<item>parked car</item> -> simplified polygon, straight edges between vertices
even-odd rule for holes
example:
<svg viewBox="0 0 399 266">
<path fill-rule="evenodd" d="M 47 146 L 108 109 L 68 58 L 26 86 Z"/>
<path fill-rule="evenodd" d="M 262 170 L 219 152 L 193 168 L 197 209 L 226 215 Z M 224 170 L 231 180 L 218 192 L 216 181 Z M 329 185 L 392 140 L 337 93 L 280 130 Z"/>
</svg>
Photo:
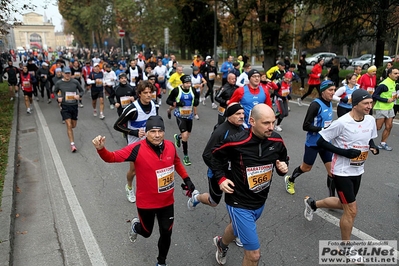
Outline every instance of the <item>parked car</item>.
<svg viewBox="0 0 399 266">
<path fill-rule="evenodd" d="M 361 61 L 365 60 L 370 59 L 372 55 L 370 54 L 365 54 L 361 56 L 356 58 L 353 58 L 349 60 L 351 65 L 352 65 L 353 62 L 357 61 Z"/>
<path fill-rule="evenodd" d="M 336 55 L 335 53 L 327 52 L 320 52 L 322 53 L 317 53 L 309 57 L 305 58 L 307 65 L 312 65 L 312 66 L 316 64 L 317 63 L 319 58 L 335 57 Z"/>
<path fill-rule="evenodd" d="M 342 69 L 346 69 L 349 65 L 350 67 L 349 59 L 342 55 L 338 55 L 334 57 L 331 57 L 325 58 L 324 66 L 327 68 L 332 68 L 330 67 L 334 64 L 333 63 L 334 58 L 338 58 L 340 63 L 340 68 Z"/>
<path fill-rule="evenodd" d="M 352 66 L 360 66 L 361 68 L 365 70 L 369 68 L 371 65 L 371 57 L 369 58 L 364 60 L 360 60 L 354 61 L 352 62 Z M 383 64 L 385 64 L 392 61 L 391 57 L 387 56 L 384 56 L 383 59 Z M 375 56 L 373 56 L 373 63 L 375 60 Z"/>
</svg>

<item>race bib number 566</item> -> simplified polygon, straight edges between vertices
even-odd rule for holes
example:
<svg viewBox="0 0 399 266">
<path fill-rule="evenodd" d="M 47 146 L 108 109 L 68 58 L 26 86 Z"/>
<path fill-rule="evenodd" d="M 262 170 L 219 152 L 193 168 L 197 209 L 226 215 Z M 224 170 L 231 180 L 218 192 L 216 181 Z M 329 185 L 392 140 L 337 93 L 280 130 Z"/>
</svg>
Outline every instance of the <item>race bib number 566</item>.
<svg viewBox="0 0 399 266">
<path fill-rule="evenodd" d="M 257 193 L 261 191 L 270 186 L 271 177 L 272 177 L 273 164 L 269 164 L 267 165 L 252 167 L 248 167 L 246 168 L 247 178 L 249 189 L 255 193 Z"/>
</svg>

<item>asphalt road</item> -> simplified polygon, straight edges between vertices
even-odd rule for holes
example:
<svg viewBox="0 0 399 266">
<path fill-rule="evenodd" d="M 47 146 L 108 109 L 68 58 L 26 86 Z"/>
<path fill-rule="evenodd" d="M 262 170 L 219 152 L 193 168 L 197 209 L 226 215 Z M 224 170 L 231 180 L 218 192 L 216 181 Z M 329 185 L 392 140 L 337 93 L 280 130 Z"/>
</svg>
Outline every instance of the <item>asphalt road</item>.
<svg viewBox="0 0 399 266">
<path fill-rule="evenodd" d="M 156 225 L 152 236 L 146 240 L 140 235 L 134 244 L 130 243 L 127 236 L 130 224 L 126 222 L 137 215 L 135 205 L 127 201 L 124 189 L 128 163 L 108 164 L 101 160 L 91 142 L 96 135 L 106 135 L 106 146 L 110 151 L 121 148 L 126 144 L 121 134 L 112 128 L 118 114 L 105 103 L 105 120 L 93 117 L 89 94 L 83 97 L 84 108 L 79 109 L 78 127 L 74 130 L 77 153 L 71 154 L 65 126 L 61 122 L 61 117 L 55 102 L 49 104 L 45 101 L 35 102 L 31 123 L 37 127 L 37 148 L 39 168 L 34 168 L 40 179 L 24 185 L 24 192 L 32 186 L 40 196 L 29 197 L 20 193 L 16 196 L 17 208 L 26 219 L 16 219 L 15 228 L 14 265 L 132 265 L 143 266 L 156 264 L 158 232 Z M 296 180 L 296 195 L 290 195 L 285 192 L 283 178 L 275 174 L 269 196 L 262 216 L 257 223 L 262 255 L 259 265 L 318 265 L 319 240 L 340 240 L 340 230 L 335 224 L 342 211 L 331 211 L 321 212 L 309 223 L 303 216 L 303 197 L 310 195 L 317 199 L 327 196 L 325 168 L 319 158 L 311 172 L 303 175 Z M 395 124 L 388 142 L 394 148 L 391 152 L 383 151 L 377 156 L 369 156 L 357 200 L 359 209 L 355 224 L 353 239 L 372 237 L 381 240 L 397 240 L 399 235 L 399 197 L 399 184 L 397 166 L 399 156 L 398 125 Z M 215 208 L 199 205 L 195 211 L 188 211 L 186 205 L 188 198 L 182 195 L 177 177 L 175 196 L 175 221 L 172 238 L 172 243 L 167 261 L 169 265 L 183 266 L 188 265 L 217 265 L 212 238 L 216 235 L 221 235 L 229 220 L 224 202 Z M 217 111 L 212 109 L 209 99 L 206 106 L 199 105 L 200 120 L 195 120 L 192 133 L 189 140 L 189 155 L 193 165 L 186 167 L 196 187 L 203 192 L 208 191 L 205 165 L 200 157 L 217 118 Z M 282 123 L 282 136 L 288 149 L 290 160 L 289 173 L 302 162 L 305 134 L 302 128 L 302 123 L 307 107 L 290 103 L 291 113 Z M 231 243 L 227 258 L 227 265 L 241 265 L 244 250 Z M 159 113 L 164 117 L 167 137 L 170 141 L 178 130 L 175 119 L 166 119 L 166 107 L 163 103 Z M 30 231 L 24 235 L 27 225 L 25 220 L 29 220 Z M 36 237 L 36 238 L 27 244 L 26 237 Z M 25 182 L 20 175 L 18 182 Z M 20 116 L 26 116 L 26 112 L 21 112 Z M 178 152 L 182 158 L 182 149 Z M 29 216 L 39 217 L 34 219 Z"/>
</svg>

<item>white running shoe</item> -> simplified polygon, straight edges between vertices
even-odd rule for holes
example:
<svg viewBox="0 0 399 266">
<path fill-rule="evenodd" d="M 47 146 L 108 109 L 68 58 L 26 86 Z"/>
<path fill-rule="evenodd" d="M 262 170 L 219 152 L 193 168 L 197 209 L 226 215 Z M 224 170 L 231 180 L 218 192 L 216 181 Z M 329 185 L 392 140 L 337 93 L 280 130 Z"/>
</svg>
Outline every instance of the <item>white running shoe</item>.
<svg viewBox="0 0 399 266">
<path fill-rule="evenodd" d="M 27 108 L 27 113 L 30 114 L 31 114 L 31 108 Z"/>
<path fill-rule="evenodd" d="M 128 201 L 132 203 L 136 202 L 136 197 L 134 191 L 134 190 L 133 186 L 131 190 L 129 190 L 127 183 L 125 187 L 125 188 Z"/>
<path fill-rule="evenodd" d="M 97 117 L 97 111 L 95 110 L 93 110 L 93 116 L 96 117 Z"/>
<path fill-rule="evenodd" d="M 79 103 L 79 107 L 82 108 L 85 106 L 81 103 Z"/>
<path fill-rule="evenodd" d="M 238 247 L 243 247 L 243 245 L 239 237 L 237 237 L 233 240 Z"/>
<path fill-rule="evenodd" d="M 197 121 L 198 120 L 200 119 L 197 113 L 194 117 Z"/>
<path fill-rule="evenodd" d="M 315 205 L 315 202 L 313 198 L 306 196 L 304 200 L 305 206 L 304 214 L 305 218 L 309 221 L 312 221 L 313 217 L 314 210 L 313 209 L 311 205 Z"/>
<path fill-rule="evenodd" d="M 137 234 L 134 228 L 135 225 L 140 223 L 139 219 L 136 217 L 131 220 L 131 227 L 129 231 L 129 238 L 130 242 L 134 243 L 137 239 Z"/>
<path fill-rule="evenodd" d="M 187 203 L 187 206 L 190 211 L 193 211 L 195 208 L 200 202 L 195 196 L 199 195 L 199 191 L 198 190 L 194 190 L 192 193 L 191 199 L 190 197 Z"/>
<path fill-rule="evenodd" d="M 226 256 L 228 249 L 228 247 L 225 247 L 227 248 L 223 250 L 220 246 L 220 242 L 222 238 L 223 237 L 217 236 L 213 238 L 213 242 L 217 249 L 216 252 L 216 261 L 221 265 L 222 265 L 226 264 L 227 258 L 226 260 Z"/>
<path fill-rule="evenodd" d="M 217 109 L 218 106 L 214 103 L 212 103 L 212 109 Z"/>
<path fill-rule="evenodd" d="M 105 117 L 103 113 L 100 113 L 99 117 L 102 121 Z"/>
<path fill-rule="evenodd" d="M 303 105 L 302 100 L 301 98 L 297 98 L 298 106 L 302 106 Z"/>
<path fill-rule="evenodd" d="M 111 104 L 110 107 L 111 111 L 112 110 L 115 108 L 113 104 Z"/>
<path fill-rule="evenodd" d="M 284 129 L 281 128 L 281 126 L 277 125 L 274 127 L 275 131 L 280 132 Z"/>
</svg>

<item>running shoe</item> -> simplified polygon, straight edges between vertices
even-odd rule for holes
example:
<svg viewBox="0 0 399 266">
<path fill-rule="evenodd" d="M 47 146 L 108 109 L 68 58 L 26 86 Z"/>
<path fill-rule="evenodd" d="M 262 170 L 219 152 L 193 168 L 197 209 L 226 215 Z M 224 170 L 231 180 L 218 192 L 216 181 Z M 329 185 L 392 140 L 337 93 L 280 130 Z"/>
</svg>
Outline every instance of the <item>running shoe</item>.
<svg viewBox="0 0 399 266">
<path fill-rule="evenodd" d="M 297 98 L 298 106 L 302 106 L 303 105 L 302 100 L 301 98 Z"/>
<path fill-rule="evenodd" d="M 27 108 L 27 113 L 30 114 L 31 114 L 31 108 Z"/>
<path fill-rule="evenodd" d="M 203 98 L 200 100 L 203 106 L 206 106 L 205 98 Z"/>
<path fill-rule="evenodd" d="M 135 228 L 135 225 L 140 223 L 139 219 L 136 217 L 131 220 L 131 227 L 129 233 L 129 238 L 130 242 L 134 243 L 137 239 L 137 231 L 136 233 L 134 226 Z"/>
<path fill-rule="evenodd" d="M 157 263 L 156 266 L 169 266 L 166 264 L 161 264 Z"/>
<path fill-rule="evenodd" d="M 93 110 L 93 116 L 96 117 L 97 117 L 97 111 L 95 110 Z"/>
<path fill-rule="evenodd" d="M 103 113 L 102 113 L 101 112 L 99 117 L 102 121 L 105 117 Z"/>
<path fill-rule="evenodd" d="M 276 125 L 274 128 L 275 131 L 280 132 L 283 130 L 281 127 L 282 126 Z"/>
<path fill-rule="evenodd" d="M 71 144 L 71 152 L 74 153 L 78 150 L 77 149 L 75 145 L 73 144 Z"/>
<path fill-rule="evenodd" d="M 112 110 L 116 107 L 112 104 L 110 106 L 111 111 Z"/>
<path fill-rule="evenodd" d="M 191 162 L 188 156 L 184 156 L 183 160 L 183 164 L 187 166 L 190 166 L 191 164 Z"/>
<path fill-rule="evenodd" d="M 382 149 L 389 151 L 392 151 L 393 149 L 393 148 L 389 146 L 385 143 L 383 144 L 384 143 L 379 143 L 381 144 L 377 146 L 379 147 L 377 148 Z"/>
<path fill-rule="evenodd" d="M 315 200 L 313 198 L 306 196 L 304 200 L 305 205 L 305 209 L 304 214 L 305 218 L 309 221 L 312 221 L 313 217 L 313 213 L 314 213 L 316 207 L 315 204 Z"/>
<path fill-rule="evenodd" d="M 216 252 L 216 260 L 220 265 L 224 265 L 226 262 L 226 256 L 228 249 L 228 247 L 227 247 L 224 249 L 223 250 L 220 246 L 220 242 L 222 238 L 223 237 L 217 236 L 216 235 L 213 239 L 213 242 L 217 249 Z"/>
<path fill-rule="evenodd" d="M 49 104 L 53 101 L 51 99 L 48 99 L 47 103 Z"/>
<path fill-rule="evenodd" d="M 79 107 L 82 108 L 85 106 L 81 103 L 79 103 Z"/>
<path fill-rule="evenodd" d="M 36 96 L 36 101 L 39 102 L 40 101 L 39 96 Z"/>
<path fill-rule="evenodd" d="M 171 119 L 171 110 L 168 109 L 167 111 L 167 115 L 168 119 Z"/>
<path fill-rule="evenodd" d="M 193 211 L 195 208 L 200 202 L 195 196 L 199 195 L 199 191 L 198 190 L 194 190 L 192 193 L 191 199 L 190 197 L 187 203 L 187 206 L 190 211 Z"/>
<path fill-rule="evenodd" d="M 239 237 L 237 237 L 233 240 L 238 247 L 243 247 L 243 245 Z"/>
<path fill-rule="evenodd" d="M 217 105 L 214 103 L 212 103 L 212 109 L 217 109 Z"/>
<path fill-rule="evenodd" d="M 136 197 L 134 191 L 134 190 L 133 186 L 131 190 L 129 189 L 127 184 L 126 183 L 125 189 L 127 198 L 129 202 L 134 203 L 136 201 Z"/>
<path fill-rule="evenodd" d="M 295 183 L 290 181 L 289 180 L 290 176 L 288 175 L 286 175 L 284 179 L 285 181 L 286 191 L 290 194 L 292 195 L 295 194 Z"/>
<path fill-rule="evenodd" d="M 194 118 L 197 120 L 199 120 L 200 119 L 198 115 L 199 114 L 195 114 Z"/>
<path fill-rule="evenodd" d="M 181 142 L 179 137 L 178 134 L 174 134 L 174 142 L 176 147 L 179 148 L 181 147 Z"/>
</svg>

